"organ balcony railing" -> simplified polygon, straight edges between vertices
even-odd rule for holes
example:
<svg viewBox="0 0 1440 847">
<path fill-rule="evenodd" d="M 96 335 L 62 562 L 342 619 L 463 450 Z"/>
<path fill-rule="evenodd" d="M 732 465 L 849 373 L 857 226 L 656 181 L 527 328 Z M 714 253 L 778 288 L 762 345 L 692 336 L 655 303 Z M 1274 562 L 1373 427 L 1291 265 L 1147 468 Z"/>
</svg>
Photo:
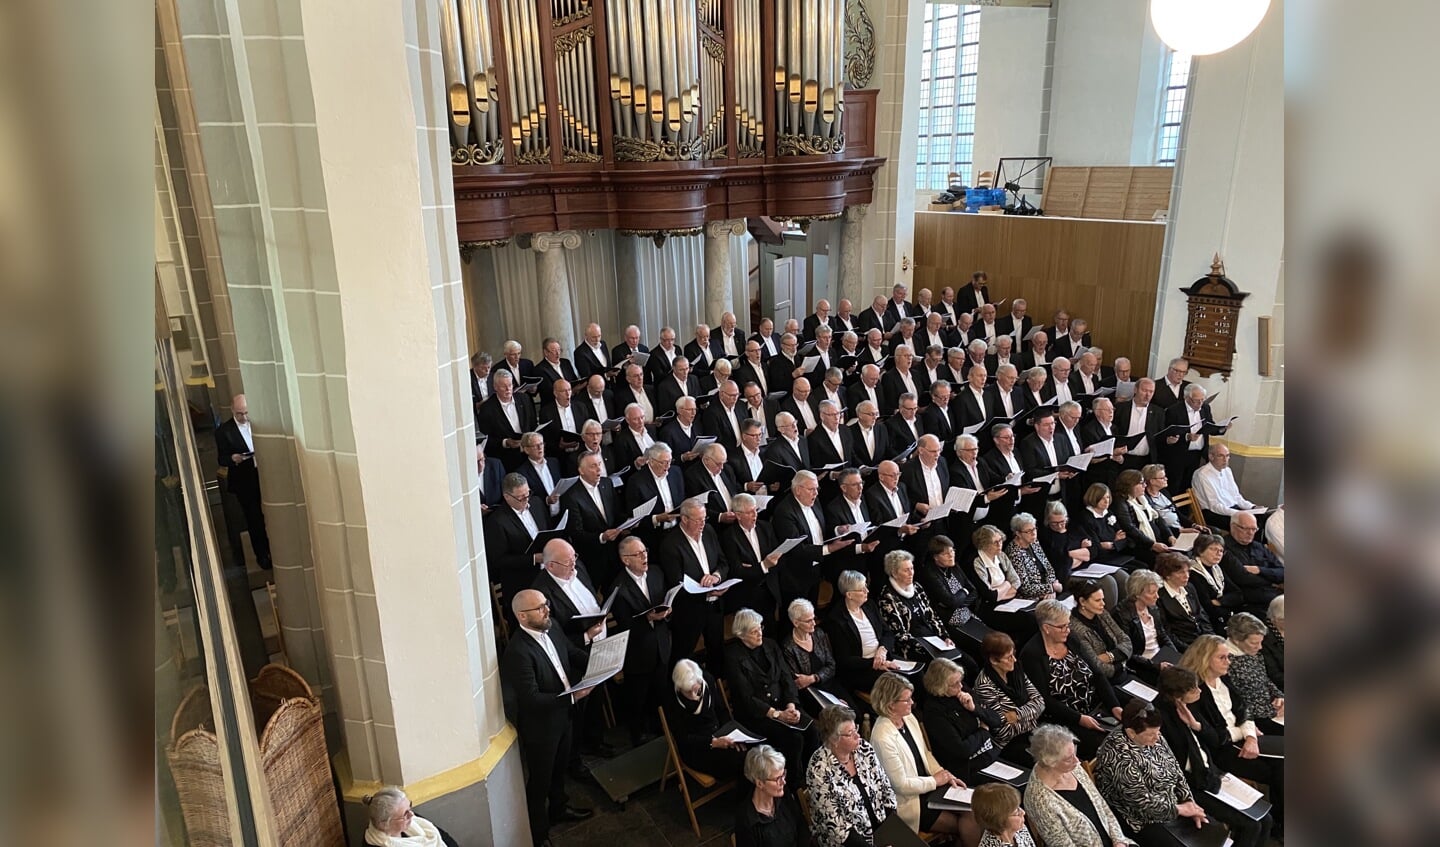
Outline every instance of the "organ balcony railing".
<svg viewBox="0 0 1440 847">
<path fill-rule="evenodd" d="M 706 221 L 761 216 L 807 220 L 835 218 L 849 205 L 870 202 L 874 173 L 885 160 L 874 156 L 875 90 L 849 87 L 846 69 L 867 66 L 845 55 L 857 49 L 854 13 L 847 15 L 847 0 L 447 0 L 442 5 L 442 51 L 460 241 L 470 247 L 499 244 L 516 235 L 573 228 L 609 228 L 636 235 L 664 236 L 697 233 Z M 874 49 L 864 38 L 858 49 Z"/>
</svg>

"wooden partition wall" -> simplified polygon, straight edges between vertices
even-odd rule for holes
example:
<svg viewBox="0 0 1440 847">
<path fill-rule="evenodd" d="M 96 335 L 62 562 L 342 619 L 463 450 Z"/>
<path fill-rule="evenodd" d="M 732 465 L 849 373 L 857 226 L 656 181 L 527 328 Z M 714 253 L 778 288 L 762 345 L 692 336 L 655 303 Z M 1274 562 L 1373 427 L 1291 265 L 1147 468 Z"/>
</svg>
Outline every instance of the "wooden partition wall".
<svg viewBox="0 0 1440 847">
<path fill-rule="evenodd" d="M 1131 358 L 1135 376 L 1147 374 L 1166 224 L 1143 222 L 966 214 L 953 212 L 916 212 L 915 237 L 916 264 L 911 293 L 912 299 L 920 288 L 930 288 L 936 300 L 945 285 L 963 286 L 975 269 L 988 272 L 990 293 L 994 299 L 1021 297 L 1027 300 L 1028 314 L 1039 324 L 1050 325 L 1052 315 L 1060 307 L 1089 322 L 1094 343 L 1104 349 L 1106 364 L 1121 355 Z M 1008 303 L 998 311 L 1008 315 Z"/>
</svg>

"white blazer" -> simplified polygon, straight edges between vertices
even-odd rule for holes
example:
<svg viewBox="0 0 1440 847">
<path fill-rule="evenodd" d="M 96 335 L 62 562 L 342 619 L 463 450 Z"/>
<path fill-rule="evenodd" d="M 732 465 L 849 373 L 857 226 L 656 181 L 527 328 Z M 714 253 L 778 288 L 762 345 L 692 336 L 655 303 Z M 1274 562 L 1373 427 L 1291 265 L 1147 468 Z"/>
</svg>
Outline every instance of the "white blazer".
<svg viewBox="0 0 1440 847">
<path fill-rule="evenodd" d="M 897 796 L 899 816 L 911 829 L 918 832 L 923 796 L 936 789 L 937 783 L 933 776 L 921 776 L 915 764 L 914 756 L 898 729 L 889 718 L 880 718 L 875 721 L 870 740 Z M 929 748 L 918 721 L 912 714 L 905 717 L 904 722 L 925 760 L 928 772 L 933 775 L 943 769 Z"/>
</svg>

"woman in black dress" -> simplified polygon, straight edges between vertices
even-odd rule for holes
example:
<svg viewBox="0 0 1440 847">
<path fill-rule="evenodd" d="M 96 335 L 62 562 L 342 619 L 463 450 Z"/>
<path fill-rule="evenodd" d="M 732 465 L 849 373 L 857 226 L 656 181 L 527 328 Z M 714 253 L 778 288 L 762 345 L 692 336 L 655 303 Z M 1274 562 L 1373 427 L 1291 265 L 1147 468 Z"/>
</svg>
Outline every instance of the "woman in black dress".
<svg viewBox="0 0 1440 847">
<path fill-rule="evenodd" d="M 924 686 L 929 696 L 923 703 L 922 721 L 933 753 L 941 765 L 969 783 L 975 781 L 980 770 L 1000 757 L 1000 746 L 996 744 L 993 734 L 1005 724 L 1005 720 L 997 713 L 979 704 L 973 695 L 964 688 L 964 669 L 948 659 L 940 658 L 931 662 L 924 676 Z"/>
<path fill-rule="evenodd" d="M 951 638 L 972 653 L 978 652 L 978 645 L 993 630 L 978 617 L 979 594 L 958 564 L 955 544 L 948 536 L 942 534 L 932 537 L 927 549 L 927 560 L 916 577 L 928 595 L 931 606 L 942 621 Z"/>
<path fill-rule="evenodd" d="M 665 699 L 663 704 L 669 728 L 682 760 L 690 767 L 721 779 L 732 779 L 739 775 L 743 767 L 744 753 L 742 746 L 726 738 L 717 738 L 716 733 L 732 719 L 714 679 L 691 659 L 681 659 L 672 670 L 673 694 Z"/>
<path fill-rule="evenodd" d="M 745 758 L 744 773 L 753 786 L 752 796 L 738 804 L 734 834 L 736 847 L 808 847 L 812 842 L 809 828 L 795 800 L 785 789 L 788 774 L 784 757 L 773 747 L 762 744 L 751 749 Z"/>
<path fill-rule="evenodd" d="M 1082 759 L 1091 759 L 1108 731 L 1120 718 L 1121 707 L 1112 687 L 1097 667 L 1084 657 L 1071 633 L 1070 611 L 1057 600 L 1046 600 L 1037 605 L 1035 615 L 1041 633 L 1022 649 L 1021 664 L 1045 700 L 1045 714 L 1049 720 L 1061 724 L 1077 734 Z"/>
<path fill-rule="evenodd" d="M 830 702 L 813 692 L 823 691 L 854 710 L 857 699 L 837 678 L 837 666 L 834 652 L 826 633 L 818 628 L 815 607 L 805 598 L 796 598 L 787 609 L 792 631 L 781 645 L 782 654 L 800 693 L 800 707 L 813 718 Z"/>
</svg>

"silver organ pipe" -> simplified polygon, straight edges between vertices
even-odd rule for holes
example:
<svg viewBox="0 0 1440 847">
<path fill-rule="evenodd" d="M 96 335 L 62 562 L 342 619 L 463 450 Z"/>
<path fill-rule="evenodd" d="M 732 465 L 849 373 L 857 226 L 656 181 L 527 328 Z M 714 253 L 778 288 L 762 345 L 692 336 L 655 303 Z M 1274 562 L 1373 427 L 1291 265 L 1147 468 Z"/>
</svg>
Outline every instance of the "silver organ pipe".
<svg viewBox="0 0 1440 847">
<path fill-rule="evenodd" d="M 844 137 L 841 123 L 843 110 L 844 0 L 775 0 L 776 50 L 774 116 L 778 155 L 809 155 L 838 153 L 843 151 Z"/>
</svg>

